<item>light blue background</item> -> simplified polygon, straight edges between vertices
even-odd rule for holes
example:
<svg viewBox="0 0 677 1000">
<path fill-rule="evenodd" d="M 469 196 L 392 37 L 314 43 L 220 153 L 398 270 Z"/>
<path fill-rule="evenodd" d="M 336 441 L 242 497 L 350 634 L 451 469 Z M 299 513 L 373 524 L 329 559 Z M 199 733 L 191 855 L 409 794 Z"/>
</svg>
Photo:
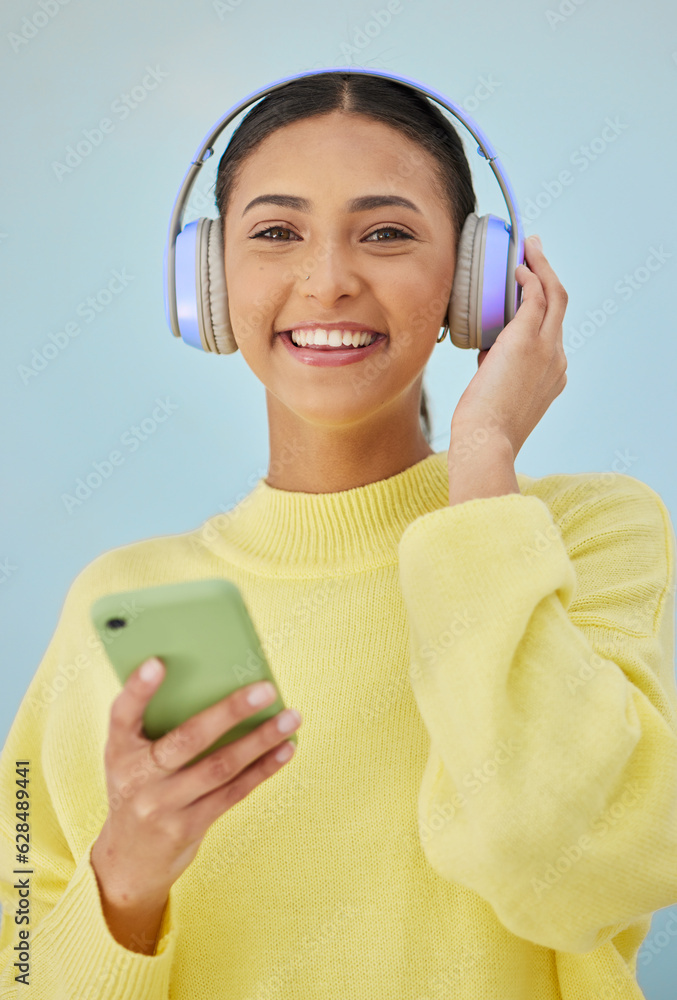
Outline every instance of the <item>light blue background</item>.
<svg viewBox="0 0 677 1000">
<path fill-rule="evenodd" d="M 677 479 L 673 460 L 675 339 L 672 291 L 675 285 L 674 106 L 677 87 L 677 15 L 664 0 L 514 0 L 509 4 L 401 0 L 388 25 L 378 28 L 372 14 L 387 3 L 256 0 L 186 3 L 70 0 L 51 17 L 42 16 L 36 0 L 4 3 L 0 34 L 3 143 L 0 230 L 3 434 L 0 599 L 3 656 L 0 731 L 3 740 L 52 634 L 66 593 L 76 574 L 100 552 L 140 539 L 188 530 L 242 498 L 267 471 L 268 443 L 264 391 L 240 356 L 210 357 L 174 339 L 164 322 L 162 260 L 171 207 L 189 163 L 213 123 L 248 94 L 294 72 L 349 64 L 404 74 L 447 95 L 470 112 L 495 146 L 514 187 L 528 233 L 539 232 L 548 257 L 570 295 L 564 330 L 569 382 L 518 454 L 517 470 L 536 477 L 554 472 L 623 471 L 651 485 L 677 515 Z M 434 352 L 424 380 L 433 410 L 435 451 L 447 447 L 453 407 L 476 370 L 476 353 L 452 349 L 448 337 Z M 638 978 L 648 998 L 665 1000 L 677 974 L 677 905 L 657 913 L 640 955 Z M 177 408 L 134 452 L 123 446 L 124 463 L 70 514 L 61 500 L 165 397 Z M 459 125 L 473 170 L 479 210 L 508 218 L 500 190 L 469 134 Z M 114 127 L 76 168 L 58 179 L 52 165 L 106 116 Z M 70 321 L 82 330 L 26 385 L 18 373 Z M 77 310 L 81 302 L 105 287 L 116 269 L 133 277 L 90 323 Z M 116 100 L 140 84 L 151 66 L 162 79 L 123 120 Z M 638 272 L 638 287 L 624 298 L 616 284 L 642 266 L 654 247 L 667 256 L 656 272 Z M 611 298 L 617 311 L 576 341 L 575 331 Z M 621 131 L 586 162 L 582 149 L 600 138 L 609 118 Z M 571 182 L 558 190 L 555 181 L 567 169 Z M 217 143 L 216 163 L 234 126 Z M 201 214 L 216 215 L 211 195 Z M 21 28 L 35 36 L 14 45 Z"/>
</svg>

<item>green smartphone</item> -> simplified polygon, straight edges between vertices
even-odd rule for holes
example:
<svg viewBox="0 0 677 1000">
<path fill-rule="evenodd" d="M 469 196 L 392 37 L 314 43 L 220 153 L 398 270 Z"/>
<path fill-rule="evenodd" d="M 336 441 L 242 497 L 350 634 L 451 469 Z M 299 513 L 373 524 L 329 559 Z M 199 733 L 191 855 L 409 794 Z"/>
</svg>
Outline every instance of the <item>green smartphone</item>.
<svg viewBox="0 0 677 1000">
<path fill-rule="evenodd" d="M 113 593 L 100 597 L 90 606 L 91 619 L 121 684 L 146 660 L 153 656 L 159 657 L 165 665 L 165 677 L 148 704 L 142 718 L 145 738 L 156 740 L 188 719 L 243 686 L 266 679 L 277 686 L 239 588 L 226 578 L 209 578 Z M 215 750 L 245 735 L 286 707 L 279 694 L 275 701 L 228 730 L 211 745 L 184 765 L 189 766 Z M 296 744 L 296 732 L 289 737 Z"/>
</svg>

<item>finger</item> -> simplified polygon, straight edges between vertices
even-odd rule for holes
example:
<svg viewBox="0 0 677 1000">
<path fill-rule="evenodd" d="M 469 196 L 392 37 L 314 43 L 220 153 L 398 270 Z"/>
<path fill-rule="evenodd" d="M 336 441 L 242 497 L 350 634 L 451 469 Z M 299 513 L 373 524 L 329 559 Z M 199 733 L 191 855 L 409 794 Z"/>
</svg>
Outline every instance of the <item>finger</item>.
<svg viewBox="0 0 677 1000">
<path fill-rule="evenodd" d="M 547 302 L 544 290 L 538 276 L 532 272 L 523 263 L 516 268 L 515 275 L 516 279 L 522 287 L 522 300 L 514 320 L 519 320 L 519 326 L 524 325 L 527 331 L 533 335 L 537 335 L 541 328 L 547 309 Z"/>
<path fill-rule="evenodd" d="M 215 751 L 188 767 L 176 771 L 173 776 L 173 800 L 181 809 L 192 804 L 198 799 L 202 799 L 217 789 L 232 782 L 253 764 L 266 764 L 266 755 L 272 756 L 271 751 L 278 751 L 282 742 L 289 741 L 291 730 L 281 730 L 278 725 L 280 716 L 269 719 L 238 739 Z M 177 763 L 181 765 L 195 755 L 192 751 Z M 283 763 L 271 761 L 277 768 Z M 296 723 L 295 730 L 302 723 Z"/>
<path fill-rule="evenodd" d="M 568 295 L 548 261 L 542 249 L 535 240 L 530 237 L 525 240 L 525 255 L 527 264 L 530 270 L 537 275 L 542 284 L 547 304 L 546 314 L 540 331 L 545 334 L 559 334 L 560 332 L 568 302 Z"/>
<path fill-rule="evenodd" d="M 264 689 L 270 687 L 270 694 L 262 701 L 258 701 L 254 706 L 249 699 L 253 692 L 261 688 L 261 681 L 240 688 L 199 712 L 195 714 L 154 742 L 150 749 L 155 763 L 170 759 L 173 773 L 209 747 L 223 735 L 233 729 L 236 725 L 258 713 L 263 708 L 272 704 L 278 696 L 274 686 L 268 682 L 263 685 Z"/>
<path fill-rule="evenodd" d="M 111 710 L 109 741 L 113 749 L 128 746 L 132 739 L 147 740 L 143 732 L 143 716 L 147 705 L 165 677 L 165 667 L 161 660 L 154 657 L 139 666 L 127 679 L 121 692 L 113 703 Z M 144 668 L 152 664 L 158 664 L 160 669 L 154 677 L 146 677 Z"/>
</svg>

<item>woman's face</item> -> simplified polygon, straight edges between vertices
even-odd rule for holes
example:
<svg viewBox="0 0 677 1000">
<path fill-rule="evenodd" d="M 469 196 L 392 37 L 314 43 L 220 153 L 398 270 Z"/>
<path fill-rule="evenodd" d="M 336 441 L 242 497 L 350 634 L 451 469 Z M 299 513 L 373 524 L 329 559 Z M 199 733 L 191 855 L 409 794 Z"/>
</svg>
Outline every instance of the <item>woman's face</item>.
<svg viewBox="0 0 677 1000">
<path fill-rule="evenodd" d="M 225 267 L 230 317 L 236 342 L 246 361 L 287 422 L 298 419 L 327 427 L 378 421 L 379 417 L 395 422 L 390 430 L 397 433 L 402 419 L 417 423 L 421 376 L 445 321 L 455 268 L 454 233 L 447 203 L 438 185 L 433 156 L 393 128 L 366 117 L 334 112 L 283 126 L 261 143 L 244 162 L 230 199 L 225 222 Z M 374 352 L 354 363 L 328 367 L 300 362 L 276 334 L 310 321 L 329 329 L 342 321 L 355 321 L 387 336 Z M 401 197 L 414 205 L 382 204 L 357 210 L 349 203 L 366 196 Z M 304 205 L 261 202 L 249 207 L 251 202 L 264 194 L 304 200 Z M 405 231 L 402 237 L 392 227 Z"/>
</svg>

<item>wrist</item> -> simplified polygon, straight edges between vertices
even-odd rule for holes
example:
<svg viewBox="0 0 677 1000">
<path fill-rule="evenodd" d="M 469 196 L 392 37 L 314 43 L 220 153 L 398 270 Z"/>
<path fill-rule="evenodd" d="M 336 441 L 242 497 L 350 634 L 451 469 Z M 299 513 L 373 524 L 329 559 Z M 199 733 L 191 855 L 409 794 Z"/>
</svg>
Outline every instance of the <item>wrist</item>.
<svg viewBox="0 0 677 1000">
<path fill-rule="evenodd" d="M 512 446 L 508 439 L 501 435 L 490 436 L 470 435 L 457 431 L 451 438 L 448 459 L 449 495 L 449 505 L 453 506 L 471 499 L 486 498 L 520 492 L 514 468 L 514 456 Z"/>
<path fill-rule="evenodd" d="M 511 442 L 504 432 L 486 427 L 476 427 L 470 428 L 461 424 L 455 425 L 452 422 L 447 460 L 449 470 L 471 466 L 476 467 L 482 463 L 488 464 L 497 462 L 514 465 L 515 457 Z"/>
<path fill-rule="evenodd" d="M 156 908 L 166 903 L 171 886 L 150 886 L 139 879 L 127 874 L 116 861 L 114 852 L 107 849 L 103 830 L 92 847 L 90 854 L 90 864 L 94 872 L 102 900 L 109 906 L 121 911 L 126 910 L 133 911 L 147 907 Z"/>
</svg>

